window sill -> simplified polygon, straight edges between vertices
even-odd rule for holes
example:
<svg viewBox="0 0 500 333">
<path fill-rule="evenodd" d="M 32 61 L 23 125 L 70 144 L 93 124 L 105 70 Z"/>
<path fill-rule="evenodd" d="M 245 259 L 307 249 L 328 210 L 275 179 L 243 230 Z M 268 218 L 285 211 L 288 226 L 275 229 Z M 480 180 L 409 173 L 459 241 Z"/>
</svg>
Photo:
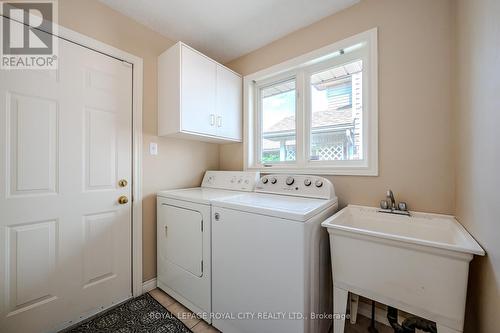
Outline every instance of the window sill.
<svg viewBox="0 0 500 333">
<path fill-rule="evenodd" d="M 344 176 L 379 176 L 378 168 L 348 168 L 328 167 L 300 168 L 296 168 L 284 165 L 275 165 L 277 166 L 265 167 L 246 167 L 244 171 L 256 171 L 267 174 L 271 173 L 276 174 L 308 174 L 321 175 Z"/>
</svg>

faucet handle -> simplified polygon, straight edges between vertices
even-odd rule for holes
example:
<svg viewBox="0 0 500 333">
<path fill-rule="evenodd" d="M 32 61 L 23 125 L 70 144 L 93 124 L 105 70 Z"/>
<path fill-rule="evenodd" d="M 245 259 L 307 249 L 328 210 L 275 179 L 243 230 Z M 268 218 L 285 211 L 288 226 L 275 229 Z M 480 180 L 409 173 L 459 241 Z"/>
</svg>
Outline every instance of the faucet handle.
<svg viewBox="0 0 500 333">
<path fill-rule="evenodd" d="M 383 209 L 389 209 L 389 204 L 387 200 L 381 200 L 380 204 L 380 208 Z"/>
<path fill-rule="evenodd" d="M 408 208 L 406 202 L 399 202 L 398 207 L 400 211 L 408 211 Z"/>
</svg>

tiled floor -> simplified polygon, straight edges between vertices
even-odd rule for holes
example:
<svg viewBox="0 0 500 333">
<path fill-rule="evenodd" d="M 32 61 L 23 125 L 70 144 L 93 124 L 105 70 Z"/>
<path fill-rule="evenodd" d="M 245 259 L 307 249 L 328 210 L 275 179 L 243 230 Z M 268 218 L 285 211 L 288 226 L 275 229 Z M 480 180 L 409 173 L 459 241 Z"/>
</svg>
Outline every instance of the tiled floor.
<svg viewBox="0 0 500 333">
<path fill-rule="evenodd" d="M 189 328 L 195 333 L 220 333 L 219 331 L 202 320 L 194 316 L 192 312 L 179 303 L 160 289 L 155 289 L 150 292 L 151 296 L 153 297 L 168 310 L 177 317 Z M 348 333 L 364 333 L 369 331 L 367 329 L 370 324 L 370 320 L 362 315 L 358 315 L 357 322 L 355 325 L 351 325 L 347 320 L 345 332 Z M 380 333 L 393 333 L 394 331 L 388 326 L 377 323 L 376 327 Z"/>
<path fill-rule="evenodd" d="M 196 317 L 193 313 L 163 291 L 159 289 L 155 289 L 150 291 L 150 295 L 154 298 L 161 304 L 169 311 L 182 321 L 185 325 L 195 333 L 219 333 L 219 331 L 202 320 Z"/>
</svg>

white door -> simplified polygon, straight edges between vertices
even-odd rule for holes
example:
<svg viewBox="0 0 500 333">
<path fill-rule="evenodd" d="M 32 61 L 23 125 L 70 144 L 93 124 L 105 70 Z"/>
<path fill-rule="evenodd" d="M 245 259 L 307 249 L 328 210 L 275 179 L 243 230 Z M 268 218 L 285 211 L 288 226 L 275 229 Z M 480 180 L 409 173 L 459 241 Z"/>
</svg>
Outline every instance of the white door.
<svg viewBox="0 0 500 333">
<path fill-rule="evenodd" d="M 212 135 L 216 135 L 216 113 L 215 108 L 216 100 L 216 63 L 185 46 L 181 47 L 181 96 L 181 122 L 182 130 L 192 132 L 203 134 Z"/>
<path fill-rule="evenodd" d="M 61 39 L 59 43 L 59 69 L 55 71 L 26 70 L 0 71 L 0 329 L 1 333 L 20 332 L 26 333 L 53 331 L 70 321 L 76 321 L 99 308 L 109 306 L 131 296 L 131 204 L 119 204 L 117 200 L 120 196 L 131 197 L 131 122 L 132 70 L 131 66 L 115 59 Z M 121 178 L 129 183 L 125 186 L 118 185 Z"/>
<path fill-rule="evenodd" d="M 219 65 L 217 67 L 217 104 L 217 136 L 238 140 L 242 140 L 242 78 L 234 73 Z"/>
</svg>

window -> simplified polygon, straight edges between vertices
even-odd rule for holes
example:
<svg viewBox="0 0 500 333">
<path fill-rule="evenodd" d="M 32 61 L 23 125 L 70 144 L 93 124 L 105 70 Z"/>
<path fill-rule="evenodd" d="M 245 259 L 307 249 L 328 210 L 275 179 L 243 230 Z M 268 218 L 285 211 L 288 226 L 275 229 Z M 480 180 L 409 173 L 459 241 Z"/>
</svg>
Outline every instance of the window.
<svg viewBox="0 0 500 333">
<path fill-rule="evenodd" d="M 283 82 L 279 82 L 269 86 L 260 89 L 262 122 L 261 161 L 265 163 L 292 161 L 296 160 L 295 144 L 296 140 L 296 86 L 295 79 Z"/>
<path fill-rule="evenodd" d="M 311 116 L 310 159 L 316 161 L 349 160 L 359 160 L 363 158 L 362 148 L 362 60 L 355 61 L 342 65 L 329 68 L 314 74 L 310 76 Z"/>
<path fill-rule="evenodd" d="M 245 144 L 245 169 L 267 172 L 280 172 L 367 175 L 378 175 L 377 106 L 377 46 L 376 41 L 377 31 L 374 29 L 248 76 L 244 78 L 246 127 Z"/>
</svg>

